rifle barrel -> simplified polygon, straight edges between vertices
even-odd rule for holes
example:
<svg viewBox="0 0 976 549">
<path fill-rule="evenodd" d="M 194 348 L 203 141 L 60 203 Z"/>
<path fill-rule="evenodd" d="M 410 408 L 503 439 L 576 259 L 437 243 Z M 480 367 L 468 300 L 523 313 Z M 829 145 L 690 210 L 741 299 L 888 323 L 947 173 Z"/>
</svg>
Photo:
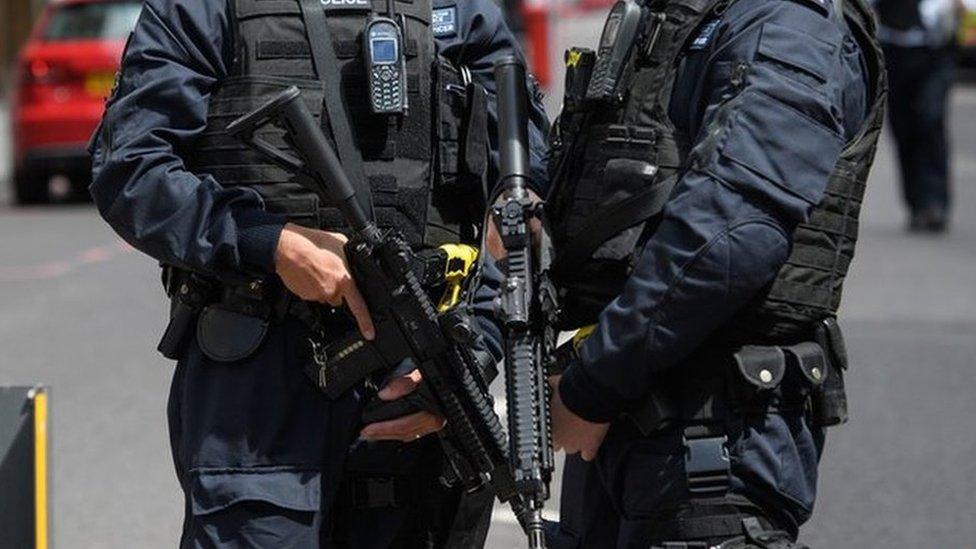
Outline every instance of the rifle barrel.
<svg viewBox="0 0 976 549">
<path fill-rule="evenodd" d="M 503 186 L 524 186 L 530 175 L 530 164 L 528 146 L 528 97 L 526 87 L 527 76 L 524 63 L 515 56 L 507 56 L 497 61 L 494 67 L 498 101 L 498 120 L 500 171 Z"/>
</svg>

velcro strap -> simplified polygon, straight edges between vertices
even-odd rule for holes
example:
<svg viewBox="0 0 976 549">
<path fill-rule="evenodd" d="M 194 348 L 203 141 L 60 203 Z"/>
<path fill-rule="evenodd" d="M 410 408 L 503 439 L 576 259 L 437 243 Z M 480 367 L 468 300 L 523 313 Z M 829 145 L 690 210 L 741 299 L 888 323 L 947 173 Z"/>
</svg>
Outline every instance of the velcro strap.
<svg viewBox="0 0 976 549">
<path fill-rule="evenodd" d="M 355 40 L 340 40 L 335 42 L 335 48 L 338 58 L 343 59 L 348 59 L 358 57 L 361 53 L 362 49 L 362 45 L 361 41 Z M 404 53 L 405 57 L 410 58 L 417 56 L 419 49 L 419 45 L 417 39 L 409 39 L 405 41 Z"/>
<path fill-rule="evenodd" d="M 835 196 L 854 199 L 860 201 L 863 197 L 866 190 L 866 184 L 858 180 L 853 172 L 843 172 L 829 178 L 825 191 L 828 194 Z"/>
<path fill-rule="evenodd" d="M 832 312 L 833 295 L 830 289 L 822 287 L 779 279 L 776 279 L 766 298 L 772 301 L 779 301 L 813 307 Z"/>
<path fill-rule="evenodd" d="M 819 247 L 809 245 L 795 244 L 792 252 L 788 260 L 788 264 L 817 269 L 845 273 L 848 271 L 852 258 L 847 255 Z"/>
<path fill-rule="evenodd" d="M 261 60 L 276 59 L 302 59 L 311 57 L 311 50 L 307 42 L 299 41 L 258 41 L 257 45 L 256 58 Z"/>
<path fill-rule="evenodd" d="M 856 239 L 858 235 L 859 225 L 859 221 L 855 218 L 833 213 L 820 208 L 815 208 L 808 222 L 799 226 L 811 229 L 841 235 L 852 239 Z"/>
<path fill-rule="evenodd" d="M 663 522 L 660 527 L 662 532 L 669 532 L 676 537 L 680 536 L 690 540 L 696 539 L 734 537 L 743 535 L 742 515 L 735 514 L 718 516 L 694 517 L 683 517 Z M 673 547 L 665 543 L 662 547 Z"/>
</svg>

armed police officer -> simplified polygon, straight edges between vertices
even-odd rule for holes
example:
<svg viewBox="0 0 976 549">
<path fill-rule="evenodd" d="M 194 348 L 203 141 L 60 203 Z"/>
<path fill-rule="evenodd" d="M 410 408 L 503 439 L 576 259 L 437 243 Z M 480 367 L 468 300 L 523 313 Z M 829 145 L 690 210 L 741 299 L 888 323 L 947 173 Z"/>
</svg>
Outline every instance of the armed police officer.
<svg viewBox="0 0 976 549">
<path fill-rule="evenodd" d="M 359 195 L 382 228 L 397 229 L 426 262 L 416 270 L 434 293 L 443 291 L 447 271 L 466 271 L 471 256 L 438 246 L 478 241 L 489 185 L 496 179 L 492 66 L 496 57 L 521 54 L 492 2 L 327 0 L 149 0 L 125 51 L 120 79 L 93 143 L 95 200 L 101 214 L 126 241 L 164 264 L 164 282 L 172 301 L 172 318 L 159 350 L 178 361 L 168 407 L 173 458 L 186 501 L 181 547 L 433 547 L 445 544 L 452 529 L 480 526 L 479 532 L 460 532 L 471 546 L 484 537 L 485 508 L 468 509 L 454 521 L 460 493 L 440 487 L 441 462 L 436 433 L 445 422 L 414 401 L 364 428 L 361 419 L 366 401 L 402 403 L 414 395 L 421 378 L 408 363 L 395 377 L 363 381 L 334 400 L 326 397 L 315 374 L 321 347 L 356 328 L 370 341 L 377 330 L 345 262 L 343 224 L 337 209 L 297 182 L 297 177 L 230 135 L 227 125 L 295 85 L 329 137 L 351 181 L 367 189 Z M 533 159 L 539 182 L 544 184 L 544 117 L 537 101 L 533 106 Z M 492 272 L 485 272 L 483 290 L 468 292 L 475 312 L 491 310 Z M 262 138 L 283 154 L 294 154 L 280 127 L 262 130 Z M 481 352 L 499 355 L 497 332 L 484 340 Z M 355 320 L 338 310 L 344 304 Z"/>
<path fill-rule="evenodd" d="M 563 481 L 560 525 L 549 533 L 552 547 L 793 547 L 800 527 L 812 514 L 825 427 L 847 420 L 843 378 L 847 363 L 836 315 L 843 281 L 854 252 L 860 206 L 881 123 L 886 84 L 872 17 L 862 0 L 620 0 L 612 9 L 597 51 L 577 48 L 567 52 L 567 88 L 563 113 L 554 127 L 548 214 L 556 253 L 552 274 L 559 288 L 563 329 L 580 328 L 555 391 L 552 406 L 554 444 L 570 454 Z"/>
</svg>

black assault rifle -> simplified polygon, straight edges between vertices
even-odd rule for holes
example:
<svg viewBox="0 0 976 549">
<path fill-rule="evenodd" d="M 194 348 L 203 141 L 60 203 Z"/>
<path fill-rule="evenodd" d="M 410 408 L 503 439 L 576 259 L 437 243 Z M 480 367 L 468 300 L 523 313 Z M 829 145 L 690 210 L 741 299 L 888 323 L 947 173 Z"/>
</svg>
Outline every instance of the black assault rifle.
<svg viewBox="0 0 976 549">
<path fill-rule="evenodd" d="M 549 408 L 549 394 L 545 364 L 555 345 L 554 323 L 556 312 L 555 290 L 548 280 L 549 246 L 542 231 L 542 241 L 535 245 L 531 225 L 534 218 L 543 223 L 542 204 L 531 200 L 528 192 L 530 177 L 528 129 L 528 98 L 525 66 L 515 56 L 496 61 L 495 80 L 497 88 L 501 199 L 492 210 L 506 253 L 503 265 L 504 278 L 498 309 L 505 331 L 506 348 L 505 359 L 507 408 L 509 427 L 509 453 L 516 489 L 526 505 L 525 529 L 532 549 L 544 548 L 542 509 L 549 496 L 549 486 L 554 465 Z"/>
<path fill-rule="evenodd" d="M 477 373 L 478 362 L 471 349 L 475 331 L 468 316 L 457 308 L 440 315 L 414 273 L 414 252 L 396 230 L 382 230 L 367 216 L 347 175 L 318 123 L 302 99 L 299 89 L 292 87 L 255 111 L 233 122 L 226 130 L 285 169 L 299 174 L 299 180 L 324 201 L 338 208 L 354 233 L 344 248 L 352 275 L 366 302 L 376 328 L 375 343 L 365 342 L 356 334 L 337 358 L 341 362 L 348 354 L 369 352 L 376 359 L 370 368 L 391 370 L 408 358 L 422 371 L 425 387 L 437 412 L 448 420 L 441 438 L 455 480 L 472 492 L 490 485 L 500 501 L 510 503 L 524 529 L 528 532 L 525 507 L 516 489 L 509 467 L 505 433 L 493 408 L 486 383 Z M 326 393 L 332 394 L 374 372 L 360 370 L 353 374 L 332 376 L 330 364 L 323 361 L 317 382 Z M 258 135 L 258 131 L 273 123 L 284 127 L 288 144 L 299 154 L 298 159 Z"/>
</svg>

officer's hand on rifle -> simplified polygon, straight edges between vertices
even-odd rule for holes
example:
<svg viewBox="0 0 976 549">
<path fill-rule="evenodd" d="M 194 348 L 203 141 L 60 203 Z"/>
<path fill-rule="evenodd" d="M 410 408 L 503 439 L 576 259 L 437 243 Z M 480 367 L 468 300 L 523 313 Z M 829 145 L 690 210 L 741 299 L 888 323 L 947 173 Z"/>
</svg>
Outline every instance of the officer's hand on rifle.
<svg viewBox="0 0 976 549">
<path fill-rule="evenodd" d="M 305 228 L 289 223 L 282 232 L 275 255 L 276 272 L 289 290 L 303 300 L 312 302 L 323 303 L 336 307 L 346 305 L 354 317 L 363 336 L 368 340 L 375 338 L 375 329 L 365 302 L 350 273 L 343 248 L 348 239 L 344 235 Z"/>
<path fill-rule="evenodd" d="M 447 424 L 445 419 L 430 412 L 422 411 L 391 420 L 368 425 L 361 431 L 360 435 L 364 440 L 413 442 L 427 435 L 440 431 Z M 420 370 L 414 370 L 408 374 L 393 379 L 377 394 L 381 399 L 388 402 L 404 398 L 417 390 L 422 380 Z"/>
<path fill-rule="evenodd" d="M 562 401 L 559 392 L 559 384 L 560 376 L 554 376 L 549 379 L 552 390 L 551 411 L 553 446 L 556 451 L 562 450 L 569 454 L 580 453 L 583 460 L 588 461 L 594 460 L 609 428 L 610 423 L 593 423 L 581 418 L 568 409 Z"/>
</svg>

